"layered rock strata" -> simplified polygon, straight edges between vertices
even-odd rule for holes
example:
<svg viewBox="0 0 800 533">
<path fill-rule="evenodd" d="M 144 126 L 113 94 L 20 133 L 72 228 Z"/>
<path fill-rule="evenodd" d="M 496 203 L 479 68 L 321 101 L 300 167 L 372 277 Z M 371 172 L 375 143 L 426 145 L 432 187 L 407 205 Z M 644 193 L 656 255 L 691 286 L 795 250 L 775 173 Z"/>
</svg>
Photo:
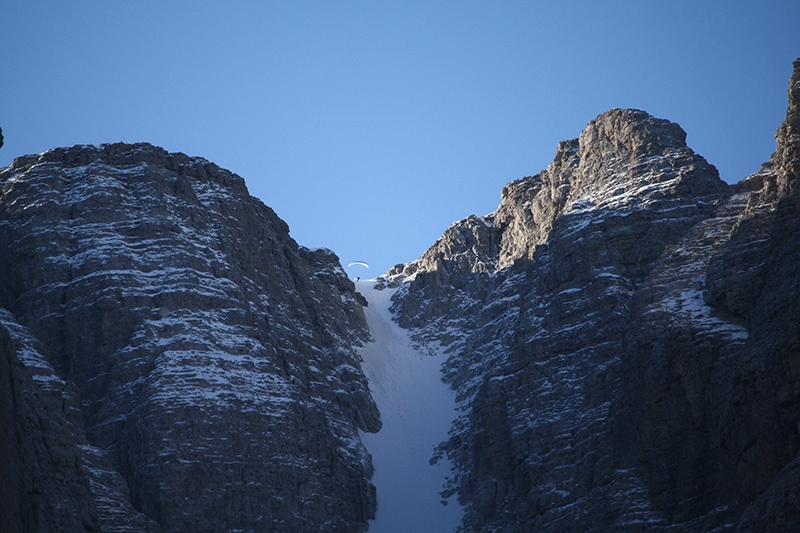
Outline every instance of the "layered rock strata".
<svg viewBox="0 0 800 533">
<path fill-rule="evenodd" d="M 763 169 L 735 186 L 726 186 L 709 163 L 688 148 L 681 127 L 635 110 L 611 110 L 592 121 L 576 140 L 560 143 L 553 162 L 539 174 L 513 182 L 503 190 L 501 204 L 493 214 L 457 221 L 419 260 L 393 268 L 384 282 L 401 286 L 394 303 L 396 318 L 422 342 L 440 342 L 452 354 L 444 368 L 446 379 L 457 391 L 461 414 L 442 449 L 457 464 L 459 475 L 447 492 L 456 491 L 465 507 L 464 531 L 708 531 L 713 530 L 788 531 L 800 521 L 797 486 L 800 407 L 800 309 L 797 235 L 800 223 L 798 206 L 800 62 L 795 62 L 787 118 L 777 133 L 778 149 Z"/>
<path fill-rule="evenodd" d="M 2 411 L 11 423 L 0 444 L 17 451 L 2 466 L 17 473 L 2 485 L 17 526 L 6 530 L 25 530 L 43 514 L 30 495 L 61 505 L 75 498 L 74 519 L 89 530 L 236 531 L 365 530 L 376 508 L 370 458 L 359 439 L 357 430 L 376 431 L 381 425 L 355 350 L 369 336 L 359 299 L 332 251 L 299 248 L 274 212 L 249 195 L 241 178 L 205 160 L 172 153 L 146 144 L 115 144 L 58 149 L 19 159 L 0 173 L 0 302 L 6 321 L 25 332 L 65 393 L 42 393 L 28 385 L 41 383 L 36 376 L 4 392 Z M 34 367 L 15 344 L 2 342 L 3 379 L 19 380 Z M 28 457 L 24 439 L 35 432 L 48 443 L 41 458 Z M 54 470 L 66 479 L 52 483 L 36 469 Z M 69 427 L 68 433 L 44 421 L 50 416 Z M 21 395 L 40 399 L 34 407 L 17 399 Z M 40 425 L 28 419 L 36 411 Z M 53 530 L 78 530 L 54 525 Z"/>
<path fill-rule="evenodd" d="M 443 495 L 457 494 L 464 507 L 463 531 L 793 531 L 800 522 L 800 271 L 800 60 L 790 81 L 788 116 L 776 134 L 777 150 L 758 172 L 731 187 L 720 181 L 715 168 L 687 147 L 681 127 L 636 110 L 614 109 L 595 118 L 576 140 L 562 142 L 547 170 L 508 184 L 494 213 L 457 222 L 418 260 L 391 270 L 382 282 L 399 287 L 392 310 L 421 346 L 437 343 L 449 354 L 443 373 L 456 392 L 460 415 L 437 454 L 447 454 L 458 470 Z M 19 159 L 0 173 L 0 530 L 10 531 L 364 531 L 376 508 L 371 462 L 357 431 L 377 431 L 381 424 L 355 349 L 369 338 L 359 296 L 330 251 L 300 248 L 276 214 L 248 194 L 241 178 L 208 162 L 145 144 L 58 149 Z"/>
</svg>

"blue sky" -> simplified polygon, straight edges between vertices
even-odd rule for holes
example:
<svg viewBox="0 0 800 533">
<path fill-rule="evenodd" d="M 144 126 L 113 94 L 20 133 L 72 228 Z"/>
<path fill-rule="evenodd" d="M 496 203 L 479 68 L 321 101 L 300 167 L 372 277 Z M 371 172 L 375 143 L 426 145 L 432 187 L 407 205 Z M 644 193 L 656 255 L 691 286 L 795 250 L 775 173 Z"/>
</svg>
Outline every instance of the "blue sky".
<svg viewBox="0 0 800 533">
<path fill-rule="evenodd" d="M 800 1 L 468 2 L 345 2 L 78 0 L 70 2 L 30 0 L 0 4 L 0 122 L 6 141 L 0 155 L 2 167 L 18 156 L 72 144 L 147 141 L 170 150 L 202 156 L 244 177 L 252 194 L 277 211 L 301 245 L 332 248 L 345 264 L 358 259 L 371 263 L 370 276 L 419 256 L 451 223 L 468 215 L 493 212 L 506 182 L 541 171 L 550 161 L 559 140 L 574 138 L 593 117 L 613 107 L 634 107 L 679 123 L 688 132 L 687 143 L 718 168 L 724 180 L 735 183 L 758 168 L 774 149 L 774 133 L 785 113 L 787 85 L 793 59 L 800 57 Z M 351 275 L 368 273 L 354 266 Z"/>
</svg>

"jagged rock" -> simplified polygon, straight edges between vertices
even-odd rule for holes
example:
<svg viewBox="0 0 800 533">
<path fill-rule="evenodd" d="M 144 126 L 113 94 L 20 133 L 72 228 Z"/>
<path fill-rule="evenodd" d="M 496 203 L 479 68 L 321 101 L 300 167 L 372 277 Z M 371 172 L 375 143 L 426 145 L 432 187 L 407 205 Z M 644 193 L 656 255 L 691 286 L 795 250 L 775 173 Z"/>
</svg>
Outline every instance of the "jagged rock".
<svg viewBox="0 0 800 533">
<path fill-rule="evenodd" d="M 681 127 L 638 110 L 611 109 L 589 123 L 578 139 L 559 143 L 553 162 L 541 173 L 509 183 L 494 214 L 457 221 L 418 261 L 395 266 L 378 284 L 397 287 L 392 311 L 420 344 L 438 343 L 449 353 L 443 375 L 455 389 L 461 414 L 435 456 L 448 455 L 458 469 L 443 494 L 457 494 L 464 507 L 463 531 L 793 531 L 800 519 L 800 297 L 800 184 L 800 59 L 790 81 L 788 116 L 776 134 L 777 150 L 758 172 L 732 187 L 720 181 L 715 168 L 687 147 Z M 148 144 L 59 149 L 18 159 L 0 174 L 0 383 L 0 529 L 12 531 L 363 531 L 376 506 L 371 461 L 357 433 L 381 428 L 355 348 L 369 338 L 359 297 L 331 251 L 299 248 L 274 212 L 248 195 L 242 179 L 202 159 L 169 153 Z"/>
<path fill-rule="evenodd" d="M 624 468 L 615 461 L 610 407 L 620 383 L 620 353 L 630 316 L 631 297 L 669 245 L 674 245 L 691 227 L 712 214 L 727 189 L 714 168 L 686 147 L 684 132 L 676 125 L 634 110 L 613 110 L 592 121 L 578 140 L 560 143 L 553 163 L 542 173 L 510 184 L 503 192 L 501 205 L 492 217 L 495 247 L 485 246 L 483 263 L 498 267 L 482 277 L 478 289 L 467 291 L 473 305 L 459 308 L 459 318 L 446 316 L 438 321 L 455 328 L 458 320 L 469 321 L 468 336 L 454 342 L 446 370 L 466 413 L 447 448 L 462 472 L 458 488 L 466 507 L 465 528 L 473 531 L 485 526 L 525 530 L 577 528 L 583 517 L 602 511 L 606 518 L 596 526 L 610 528 L 641 520 L 647 509 L 634 516 L 614 490 L 639 486 L 639 473 L 633 468 Z M 447 271 L 452 255 L 461 260 L 456 240 L 451 244 L 438 243 L 422 257 L 435 253 L 438 262 L 421 260 L 404 270 L 415 274 L 395 306 L 401 321 L 430 337 L 436 334 L 423 325 L 430 317 L 412 314 L 417 309 L 448 309 L 435 299 L 444 295 L 453 303 L 452 294 L 466 286 L 430 289 L 419 281 L 434 277 L 437 268 Z M 409 294 L 415 302 L 427 299 L 427 306 L 408 307 Z M 451 228 L 441 240 L 460 234 Z"/>
<path fill-rule="evenodd" d="M 800 192 L 800 132 L 800 58 L 793 63 L 794 69 L 789 84 L 788 98 L 789 100 L 786 118 L 776 133 L 777 148 L 771 159 L 776 171 L 780 197 L 796 197 Z"/>
<path fill-rule="evenodd" d="M 456 391 L 462 413 L 443 448 L 459 469 L 451 487 L 465 507 L 463 531 L 705 531 L 738 528 L 744 531 L 790 531 L 800 515 L 796 458 L 800 445 L 800 306 L 798 181 L 800 60 L 791 79 L 788 117 L 777 133 L 778 150 L 759 172 L 732 187 L 720 181 L 715 169 L 686 146 L 682 128 L 636 110 L 612 110 L 593 119 L 577 140 L 560 143 L 553 162 L 541 173 L 508 184 L 495 214 L 458 221 L 417 261 L 391 269 L 386 281 L 401 285 L 392 310 L 419 341 L 437 341 L 451 350 L 444 374 Z"/>
<path fill-rule="evenodd" d="M 721 248 L 714 256 L 708 272 L 709 301 L 744 318 L 750 335 L 728 377 L 730 394 L 720 421 L 720 438 L 725 447 L 724 457 L 735 475 L 736 496 L 744 503 L 752 503 L 742 516 L 741 529 L 749 531 L 790 531 L 800 518 L 800 499 L 795 491 L 786 490 L 787 484 L 798 483 L 797 467 L 786 466 L 796 459 L 800 444 L 800 356 L 800 276 L 797 269 L 800 259 L 797 237 L 800 232 L 800 138 L 800 59 L 795 64 L 789 90 L 789 104 L 786 118 L 776 134 L 777 148 L 770 161 L 762 170 L 761 189 L 751 195 L 727 246 Z"/>
<path fill-rule="evenodd" d="M 57 374 L 78 389 L 87 444 L 84 455 L 98 482 L 129 487 L 129 503 L 165 531 L 228 531 L 365 530 L 376 504 L 369 457 L 356 431 L 375 431 L 381 426 L 355 348 L 369 336 L 359 300 L 333 252 L 300 248 L 288 235 L 288 227 L 267 207 L 249 195 L 241 178 L 202 159 L 171 153 L 149 145 L 118 144 L 60 149 L 18 159 L 0 175 L 0 301 L 42 346 Z"/>
</svg>

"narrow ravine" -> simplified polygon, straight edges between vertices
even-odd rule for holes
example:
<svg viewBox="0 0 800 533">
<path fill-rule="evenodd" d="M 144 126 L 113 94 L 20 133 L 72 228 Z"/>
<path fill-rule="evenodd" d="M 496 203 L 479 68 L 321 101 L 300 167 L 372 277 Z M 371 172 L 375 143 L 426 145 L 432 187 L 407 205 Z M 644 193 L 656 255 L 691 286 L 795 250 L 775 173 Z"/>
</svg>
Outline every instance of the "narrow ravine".
<svg viewBox="0 0 800 533">
<path fill-rule="evenodd" d="M 454 496 L 445 501 L 440 494 L 451 467 L 445 457 L 436 464 L 429 464 L 436 445 L 446 439 L 455 414 L 455 393 L 442 382 L 440 369 L 444 355 L 423 355 L 411 347 L 408 334 L 392 320 L 389 310 L 392 289 L 376 290 L 374 281 L 359 281 L 356 288 L 370 302 L 365 313 L 374 340 L 361 350 L 364 371 L 370 383 L 370 388 L 381 414 L 383 426 L 377 434 L 362 434 L 363 442 L 372 455 L 375 471 L 373 482 L 377 489 L 378 506 L 375 520 L 370 522 L 369 533 L 443 533 L 455 530 L 463 511 Z"/>
</svg>

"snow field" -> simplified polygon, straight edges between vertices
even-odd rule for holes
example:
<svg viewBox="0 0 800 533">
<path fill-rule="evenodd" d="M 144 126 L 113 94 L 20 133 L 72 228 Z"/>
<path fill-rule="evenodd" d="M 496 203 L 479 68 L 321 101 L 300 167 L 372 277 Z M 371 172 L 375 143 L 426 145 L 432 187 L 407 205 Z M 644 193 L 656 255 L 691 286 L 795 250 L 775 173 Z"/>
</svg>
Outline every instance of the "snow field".
<svg viewBox="0 0 800 533">
<path fill-rule="evenodd" d="M 412 348 L 408 333 L 393 322 L 389 308 L 393 289 L 376 290 L 374 281 L 358 281 L 356 287 L 369 303 L 365 313 L 374 341 L 364 346 L 360 352 L 363 359 L 363 369 L 370 383 L 370 389 L 380 411 L 383 427 L 377 434 L 361 433 L 362 441 L 372 455 L 375 472 L 372 480 L 377 489 L 378 506 L 375 520 L 370 522 L 369 531 L 379 533 L 442 533 L 455 530 L 463 510 L 453 497 L 445 501 L 440 494 L 451 469 L 450 463 L 445 457 L 433 465 L 429 464 L 436 445 L 447 439 L 450 426 L 456 416 L 454 391 L 441 381 L 441 365 L 445 358 L 444 354 L 424 355 Z"/>
</svg>

